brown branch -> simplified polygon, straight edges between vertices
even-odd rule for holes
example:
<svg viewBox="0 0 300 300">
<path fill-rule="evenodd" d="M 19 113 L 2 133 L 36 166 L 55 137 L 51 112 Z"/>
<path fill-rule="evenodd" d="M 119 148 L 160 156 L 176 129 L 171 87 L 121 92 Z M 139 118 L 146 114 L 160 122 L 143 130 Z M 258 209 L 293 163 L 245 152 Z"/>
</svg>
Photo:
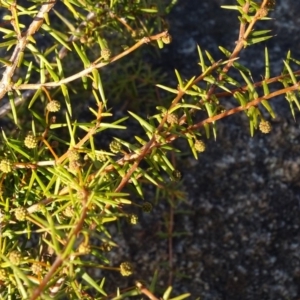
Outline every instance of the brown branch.
<svg viewBox="0 0 300 300">
<path fill-rule="evenodd" d="M 13 84 L 11 81 L 18 64 L 21 54 L 25 49 L 30 37 L 36 33 L 42 25 L 44 20 L 44 15 L 50 11 L 57 1 L 53 0 L 43 3 L 39 11 L 30 25 L 26 32 L 19 37 L 18 36 L 18 41 L 11 56 L 9 60 L 12 64 L 6 67 L 1 80 L 0 85 L 0 99 L 2 99 L 9 90 L 11 90 Z"/>
<path fill-rule="evenodd" d="M 253 28 L 256 22 L 260 19 L 261 11 L 265 6 L 267 2 L 267 0 L 263 0 L 262 5 L 261 3 L 261 8 L 257 10 L 257 11 L 251 22 L 249 23 L 247 28 L 246 29 L 245 24 L 241 23 L 240 27 L 239 38 L 235 48 L 229 58 L 229 60 L 227 64 L 223 67 L 222 71 L 219 76 L 218 81 L 222 81 L 224 74 L 226 74 L 229 70 L 233 63 L 234 59 L 236 59 L 237 58 L 244 47 L 244 43 L 245 43 Z M 210 99 L 211 96 L 214 92 L 217 86 L 218 85 L 214 84 L 210 88 L 207 94 L 207 99 Z M 245 13 L 248 11 L 250 1 L 247 1 L 243 9 Z"/>
<path fill-rule="evenodd" d="M 141 284 L 143 283 L 137 282 L 136 281 L 136 285 L 140 292 L 146 296 L 151 300 L 160 300 L 154 295 L 152 295 L 154 294 L 150 292 L 146 287 Z"/>
<path fill-rule="evenodd" d="M 81 230 L 83 226 L 84 222 L 88 209 L 87 203 L 88 193 L 86 190 L 85 196 L 83 201 L 82 202 L 83 206 L 80 219 L 79 220 L 76 226 L 73 231 L 70 235 L 61 254 L 58 254 L 55 260 L 50 269 L 39 285 L 33 292 L 29 300 L 33 300 L 37 299 L 44 290 L 47 285 L 57 270 L 62 264 L 71 254 L 66 252 L 69 246 L 69 244 L 73 242 L 74 238 L 78 235 Z M 61 278 L 58 280 L 62 280 Z"/>
<path fill-rule="evenodd" d="M 75 80 L 81 78 L 90 74 L 93 70 L 101 68 L 124 57 L 130 53 L 134 51 L 144 44 L 154 41 L 159 39 L 167 34 L 167 30 L 163 32 L 153 36 L 147 37 L 145 37 L 140 40 L 135 44 L 128 49 L 119 54 L 114 57 L 108 62 L 92 63 L 90 66 L 83 70 L 75 74 L 60 80 L 61 81 L 55 82 L 42 83 L 30 84 L 22 84 L 17 86 L 13 86 L 13 89 L 18 90 L 36 90 L 41 88 L 42 87 L 47 87 L 52 88 L 61 86 L 62 84 L 66 84 Z"/>
<path fill-rule="evenodd" d="M 263 96 L 253 100 L 253 101 L 248 102 L 245 106 L 240 106 L 229 110 L 212 117 L 206 119 L 194 125 L 190 126 L 186 131 L 198 129 L 208 123 L 211 123 L 226 117 L 234 114 L 248 109 L 253 106 L 257 106 L 261 101 L 265 100 L 269 100 L 277 96 L 291 92 L 299 89 L 300 83 L 297 83 L 297 84 L 269 94 L 270 95 Z"/>
</svg>

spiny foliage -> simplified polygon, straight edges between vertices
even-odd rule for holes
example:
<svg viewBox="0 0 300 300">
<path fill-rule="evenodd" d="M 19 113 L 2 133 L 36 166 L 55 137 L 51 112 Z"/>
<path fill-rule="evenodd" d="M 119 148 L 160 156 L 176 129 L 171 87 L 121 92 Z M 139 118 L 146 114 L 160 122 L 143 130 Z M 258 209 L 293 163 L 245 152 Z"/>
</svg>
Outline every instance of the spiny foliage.
<svg viewBox="0 0 300 300">
<path fill-rule="evenodd" d="M 269 20 L 270 11 L 276 8 L 275 1 L 265 0 L 260 3 L 251 0 L 237 0 L 236 5 L 223 8 L 235 10 L 240 22 L 240 34 L 234 49 L 230 50 L 220 46 L 220 56 L 216 58 L 198 46 L 200 73 L 189 79 L 182 78 L 179 71 L 174 71 L 179 85 L 173 87 L 157 84 L 160 88 L 175 96 L 169 104 L 156 106 L 156 112 L 147 118 L 139 112 L 129 112 L 127 117 L 119 119 L 113 118 L 113 102 L 106 94 L 121 96 L 132 89 L 126 78 L 128 66 L 122 66 L 122 58 L 132 56 L 143 45 L 159 49 L 172 41 L 163 17 L 177 1 L 142 1 L 110 0 L 94 1 L 68 0 L 64 1 L 41 1 L 27 2 L 1 1 L 3 19 L 0 29 L 3 41 L 0 45 L 1 62 L 4 69 L 1 81 L 0 97 L 3 104 L 0 111 L 1 116 L 13 121 L 18 130 L 2 130 L 2 141 L 0 153 L 1 223 L 0 248 L 0 294 L 3 299 L 45 299 L 66 297 L 70 299 L 122 299 L 142 293 L 150 299 L 158 299 L 155 295 L 156 273 L 149 287 L 139 282 L 135 286 L 107 295 L 104 278 L 92 278 L 86 271 L 86 267 L 120 272 L 124 277 L 135 273 L 132 262 L 125 261 L 116 266 L 111 266 L 106 254 L 118 245 L 107 229 L 108 224 L 124 219 L 133 224 L 139 221 L 137 215 L 126 213 L 125 206 L 134 205 L 147 213 L 152 213 L 152 204 L 144 201 L 144 184 L 150 184 L 181 201 L 183 195 L 174 184 L 181 179 L 181 175 L 171 162 L 170 153 L 180 151 L 173 146 L 173 140 L 182 139 L 187 141 L 195 158 L 206 149 L 204 139 L 217 136 L 217 120 L 242 111 L 248 117 L 251 136 L 258 128 L 266 134 L 272 129 L 267 118 L 273 118 L 275 114 L 269 102 L 278 95 L 285 94 L 294 116 L 294 107 L 300 108 L 298 97 L 298 72 L 292 69 L 300 63 L 288 52 L 281 75 L 270 78 L 271 67 L 267 48 L 265 52 L 265 74 L 261 82 L 253 82 L 250 70 L 239 62 L 239 54 L 247 48 L 272 38 L 268 29 L 256 30 L 256 23 Z M 145 134 L 126 140 L 121 139 L 109 133 L 127 129 L 124 124 L 126 118 L 133 118 L 141 127 Z M 89 110 L 91 118 L 84 122 L 76 119 L 74 110 L 80 100 Z M 105 68 L 115 65 L 114 84 L 102 80 Z M 110 140 L 106 147 L 98 148 L 96 143 L 107 132 Z M 157 72 L 147 70 L 144 83 L 153 82 Z M 236 107 L 227 110 L 224 105 L 228 98 L 236 99 Z M 284 87 L 270 93 L 270 86 L 277 81 Z M 146 73 L 143 62 L 138 60 L 136 72 Z M 171 288 L 167 288 L 162 299 L 170 299 Z M 239 78 L 230 74 L 232 69 L 238 70 Z M 185 299 L 188 293 L 172 299 Z M 139 73 L 132 73 L 137 79 Z"/>
</svg>

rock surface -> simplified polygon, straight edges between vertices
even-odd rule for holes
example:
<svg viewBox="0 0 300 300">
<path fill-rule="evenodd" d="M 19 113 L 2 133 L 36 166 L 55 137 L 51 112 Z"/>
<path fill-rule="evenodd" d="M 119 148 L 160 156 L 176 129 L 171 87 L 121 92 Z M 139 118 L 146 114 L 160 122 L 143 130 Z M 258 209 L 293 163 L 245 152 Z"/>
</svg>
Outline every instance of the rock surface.
<svg viewBox="0 0 300 300">
<path fill-rule="evenodd" d="M 174 294 L 188 292 L 192 294 L 191 299 L 211 300 L 224 299 L 237 300 L 288 299 L 299 300 L 300 290 L 300 155 L 300 133 L 298 123 L 293 121 L 287 102 L 281 97 L 271 102 L 278 116 L 273 120 L 266 114 L 274 129 L 267 136 L 257 131 L 252 139 L 249 134 L 247 118 L 241 114 L 233 116 L 219 123 L 217 141 L 207 141 L 207 150 L 197 161 L 190 157 L 178 162 L 178 169 L 184 174 L 182 186 L 187 198 L 174 210 L 174 222 L 172 246 L 172 273 Z M 236 11 L 219 9 L 219 4 L 236 3 L 232 1 L 217 1 L 181 0 L 174 8 L 169 18 L 171 33 L 173 37 L 173 43 L 163 51 L 162 65 L 176 84 L 174 72 L 175 68 L 188 79 L 195 75 L 199 75 L 198 59 L 196 44 L 211 52 L 216 60 L 224 58 L 218 50 L 219 44 L 232 50 L 238 34 L 238 23 Z M 151 277 L 155 269 L 159 269 L 161 273 L 161 286 L 167 285 L 171 273 L 167 271 L 171 252 L 170 252 L 168 239 L 156 232 L 167 232 L 166 220 L 170 209 L 166 199 L 162 197 L 153 214 L 142 216 L 141 223 L 120 236 L 121 250 L 115 258 L 116 262 L 126 257 L 134 262 L 138 275 L 134 279 Z M 300 2 L 288 0 L 277 1 L 276 9 L 271 16 L 275 19 L 260 26 L 271 28 L 276 36 L 266 43 L 247 48 L 241 55 L 241 59 L 253 73 L 254 81 L 259 80 L 264 72 L 264 47 L 269 46 L 273 76 L 280 74 L 287 51 L 291 49 L 295 57 L 299 59 L 299 14 Z M 178 144 L 179 149 L 186 150 L 185 146 Z M 149 199 L 153 196 L 150 190 Z M 298 112 L 295 120 L 299 120 Z M 235 104 L 229 101 L 229 105 Z"/>
</svg>

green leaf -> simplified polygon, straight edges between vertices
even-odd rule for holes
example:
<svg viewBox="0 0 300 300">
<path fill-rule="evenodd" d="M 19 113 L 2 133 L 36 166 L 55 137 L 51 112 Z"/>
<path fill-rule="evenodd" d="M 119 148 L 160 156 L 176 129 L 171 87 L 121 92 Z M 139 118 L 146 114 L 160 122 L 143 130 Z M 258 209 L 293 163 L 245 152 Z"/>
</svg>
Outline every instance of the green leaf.
<svg viewBox="0 0 300 300">
<path fill-rule="evenodd" d="M 209 139 L 210 137 L 210 127 L 208 123 L 205 123 L 204 126 L 205 131 L 206 135 L 206 138 Z"/>
<path fill-rule="evenodd" d="M 158 270 L 155 270 L 152 280 L 150 284 L 149 290 L 153 293 L 155 292 L 155 288 L 158 278 Z"/>
<path fill-rule="evenodd" d="M 207 57 L 212 65 L 216 62 L 215 61 L 211 55 L 208 51 L 205 51 Z"/>
<path fill-rule="evenodd" d="M 147 132 L 154 133 L 156 129 L 155 127 L 151 125 L 147 122 L 141 117 L 137 115 L 132 112 L 128 111 L 130 115 L 132 115 L 140 124 L 144 129 L 146 129 Z"/>
<path fill-rule="evenodd" d="M 201 66 L 202 73 L 206 72 L 207 68 L 207 66 L 205 64 L 202 52 L 200 46 L 197 46 L 198 52 L 199 57 L 200 61 L 199 65 Z"/>
<path fill-rule="evenodd" d="M 70 138 L 70 145 L 72 146 L 76 145 L 76 144 L 74 136 L 74 132 L 73 131 L 71 122 L 69 114 L 66 112 L 65 114 L 67 127 L 68 127 Z M 75 129 L 75 126 L 74 127 Z"/>
<path fill-rule="evenodd" d="M 183 85 L 184 87 L 183 82 L 179 73 L 175 68 L 175 72 L 179 85 L 180 89 L 183 89 Z"/>
<path fill-rule="evenodd" d="M 86 68 L 90 66 L 90 61 L 87 56 L 85 52 L 84 53 L 84 49 L 83 46 L 79 46 L 75 43 L 77 42 L 73 42 L 73 45 L 76 51 L 84 65 L 85 69 Z"/>
<path fill-rule="evenodd" d="M 174 94 L 178 94 L 178 90 L 177 89 L 173 89 L 159 84 L 156 84 L 156 86 L 160 88 L 170 92 Z"/>
<path fill-rule="evenodd" d="M 236 92 L 233 94 L 234 98 L 236 98 L 238 100 L 241 106 L 245 107 L 248 102 L 248 99 L 246 98 L 244 93 Z"/>
<path fill-rule="evenodd" d="M 27 84 L 29 81 L 31 76 L 32 68 L 33 65 L 32 60 L 28 65 L 27 71 L 25 77 L 24 84 Z"/>
<path fill-rule="evenodd" d="M 95 282 L 87 273 L 85 273 L 80 277 L 84 280 L 92 287 L 100 293 L 105 296 L 107 296 L 107 295 L 104 291 L 100 286 L 100 285 Z"/>
<path fill-rule="evenodd" d="M 10 102 L 11 110 L 13 115 L 14 123 L 18 126 L 19 126 L 18 123 L 18 119 L 16 109 L 14 96 L 13 92 L 8 92 L 9 102 Z"/>
<path fill-rule="evenodd" d="M 55 71 L 46 64 L 45 66 L 48 72 L 54 81 L 57 82 L 61 79 L 59 77 L 55 72 Z"/>
<path fill-rule="evenodd" d="M 266 46 L 265 48 L 265 79 L 269 79 L 270 77 L 270 70 L 269 57 L 268 50 Z"/>
<path fill-rule="evenodd" d="M 258 94 L 255 89 L 254 85 L 252 83 L 242 70 L 240 70 L 240 72 L 246 83 L 249 91 L 250 96 L 251 96 L 250 100 L 258 98 Z"/>
<path fill-rule="evenodd" d="M 142 8 L 139 10 L 147 13 L 157 13 L 158 12 L 157 9 L 153 8 Z"/>
<path fill-rule="evenodd" d="M 158 45 L 159 49 L 163 49 L 164 45 L 163 41 L 161 40 L 163 39 L 158 39 L 156 40 Z"/>
<path fill-rule="evenodd" d="M 144 199 L 144 198 L 141 186 L 139 182 L 134 176 L 133 174 L 130 179 L 135 187 L 137 192 L 140 197 Z"/>
<path fill-rule="evenodd" d="M 55 30 L 47 24 L 43 23 L 42 28 L 43 29 L 47 32 L 62 45 L 70 51 L 72 51 L 72 50 L 69 46 L 67 42 L 68 38 L 65 34 L 62 34 L 62 33 Z"/>
<path fill-rule="evenodd" d="M 35 54 L 46 66 L 47 64 L 49 68 L 52 68 L 51 64 L 48 61 L 45 56 L 46 55 L 41 54 L 38 50 L 33 44 L 29 43 L 26 46 L 32 53 L 35 57 Z"/>
<path fill-rule="evenodd" d="M 265 36 L 263 37 L 258 37 L 248 38 L 247 41 L 247 45 L 252 45 L 258 43 L 260 43 L 267 40 L 272 38 L 274 36 Z"/>
<path fill-rule="evenodd" d="M 222 50 L 220 51 L 224 53 L 227 58 L 229 58 L 231 56 L 231 52 L 229 51 L 225 48 L 221 46 L 219 46 L 219 49 Z"/>
<path fill-rule="evenodd" d="M 68 112 L 70 115 L 71 117 L 72 115 L 72 108 L 70 99 L 67 86 L 68 85 L 62 84 L 60 86 L 63 94 L 66 105 Z"/>
<path fill-rule="evenodd" d="M 267 100 L 262 100 L 261 102 L 262 104 L 267 110 L 271 116 L 273 118 L 277 117 L 276 116 L 274 111 Z"/>
<path fill-rule="evenodd" d="M 169 300 L 172 290 L 172 288 L 170 285 L 164 293 L 163 296 L 163 300 Z"/>
<path fill-rule="evenodd" d="M 2 48 L 11 47 L 11 46 L 16 44 L 17 43 L 17 39 L 13 39 L 0 43 L 0 48 Z"/>
<path fill-rule="evenodd" d="M 236 5 L 222 5 L 221 8 L 226 9 L 234 10 L 238 10 L 239 7 Z"/>
<path fill-rule="evenodd" d="M 292 79 L 293 84 L 295 85 L 297 84 L 297 80 L 289 64 L 285 61 L 283 61 L 285 65 L 286 69 L 287 70 L 289 74 L 291 79 Z"/>
</svg>

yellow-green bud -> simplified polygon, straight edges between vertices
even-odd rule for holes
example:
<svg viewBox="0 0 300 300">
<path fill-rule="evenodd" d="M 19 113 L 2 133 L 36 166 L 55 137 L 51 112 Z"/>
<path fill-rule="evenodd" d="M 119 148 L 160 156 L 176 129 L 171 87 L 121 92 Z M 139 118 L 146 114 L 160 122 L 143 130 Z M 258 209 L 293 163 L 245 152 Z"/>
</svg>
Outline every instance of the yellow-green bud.
<svg viewBox="0 0 300 300">
<path fill-rule="evenodd" d="M 96 155 L 96 159 L 100 161 L 101 162 L 105 162 L 107 160 L 107 156 L 103 153 L 97 153 Z"/>
<path fill-rule="evenodd" d="M 204 152 L 206 148 L 205 143 L 201 140 L 196 140 L 194 144 L 195 150 L 199 152 Z"/>
<path fill-rule="evenodd" d="M 18 221 L 23 221 L 25 220 L 28 213 L 26 209 L 23 207 L 18 207 L 15 211 L 15 216 Z"/>
<path fill-rule="evenodd" d="M 41 263 L 36 262 L 31 265 L 31 270 L 33 274 L 38 275 L 42 272 L 43 268 L 41 264 Z"/>
<path fill-rule="evenodd" d="M 113 246 L 106 242 L 104 243 L 100 246 L 100 249 L 105 252 L 107 252 L 111 251 L 112 247 Z"/>
<path fill-rule="evenodd" d="M 120 152 L 120 151 L 122 147 L 121 143 L 115 140 L 111 142 L 109 146 L 111 151 L 111 152 L 116 153 Z"/>
<path fill-rule="evenodd" d="M 259 125 L 259 128 L 261 132 L 266 134 L 270 132 L 272 128 L 271 124 L 270 123 L 270 122 L 262 120 Z"/>
<path fill-rule="evenodd" d="M 172 125 L 174 124 L 178 124 L 178 118 L 175 114 L 171 113 L 170 114 L 168 113 L 164 113 L 164 115 L 167 114 L 167 117 L 166 122 Z"/>
<path fill-rule="evenodd" d="M 21 261 L 21 257 L 22 257 L 20 252 L 15 250 L 16 251 L 12 251 L 9 255 L 9 259 L 11 263 L 15 265 L 19 265 Z"/>
<path fill-rule="evenodd" d="M 75 161 L 79 160 L 80 156 L 78 152 L 79 151 L 73 150 L 69 150 L 68 153 L 68 157 L 70 161 Z"/>
<path fill-rule="evenodd" d="M 24 142 L 24 144 L 27 148 L 32 149 L 36 148 L 37 144 L 38 144 L 38 140 L 37 137 L 32 134 L 28 134 L 25 139 Z"/>
<path fill-rule="evenodd" d="M 136 225 L 138 221 L 138 216 L 134 214 L 132 214 L 128 216 L 128 222 L 133 225 Z"/>
<path fill-rule="evenodd" d="M 67 206 L 63 212 L 64 216 L 69 217 L 69 218 L 73 217 L 74 213 L 74 209 L 73 206 Z"/>
<path fill-rule="evenodd" d="M 60 102 L 56 100 L 53 100 L 51 101 L 47 104 L 46 109 L 51 112 L 58 112 L 60 110 L 61 106 Z"/>
<path fill-rule="evenodd" d="M 170 34 L 168 32 L 166 35 L 162 37 L 162 40 L 164 44 L 170 44 L 172 40 L 172 38 Z"/>
<path fill-rule="evenodd" d="M 111 52 L 110 49 L 106 48 L 105 48 L 101 50 L 101 56 L 102 56 L 104 60 L 109 60 L 110 56 L 111 56 Z"/>
<path fill-rule="evenodd" d="M 133 271 L 133 267 L 131 263 L 129 262 L 123 262 L 122 264 L 121 262 L 120 268 L 120 272 L 122 276 L 128 276 L 132 275 Z"/>
<path fill-rule="evenodd" d="M 4 173 L 8 173 L 12 171 L 12 164 L 9 160 L 5 158 L 6 159 L 2 159 L 0 163 L 0 171 L 2 171 Z"/>
<path fill-rule="evenodd" d="M 81 254 L 86 254 L 90 253 L 91 249 L 90 246 L 85 244 L 86 243 L 81 243 L 78 249 L 78 252 Z"/>
</svg>

